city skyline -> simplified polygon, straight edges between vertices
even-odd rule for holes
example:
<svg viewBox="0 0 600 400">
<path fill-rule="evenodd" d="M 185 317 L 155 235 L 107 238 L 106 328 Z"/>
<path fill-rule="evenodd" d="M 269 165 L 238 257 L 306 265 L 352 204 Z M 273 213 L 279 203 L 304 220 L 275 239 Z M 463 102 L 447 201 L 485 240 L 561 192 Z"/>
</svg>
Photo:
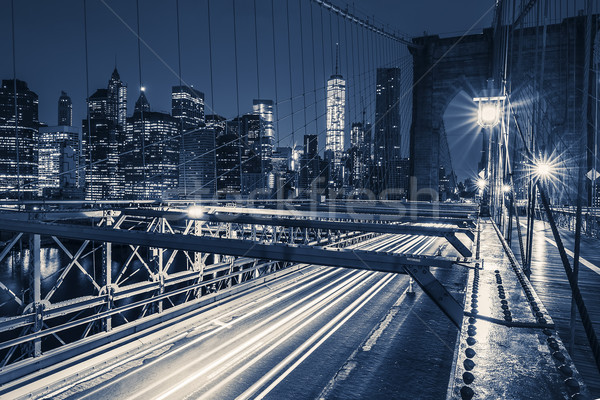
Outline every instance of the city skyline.
<svg viewBox="0 0 600 400">
<path fill-rule="evenodd" d="M 300 51 L 298 9 L 297 2 L 274 2 L 277 60 L 274 64 L 272 39 L 271 24 L 271 1 L 257 1 L 258 47 L 254 43 L 255 35 L 252 2 L 235 1 L 237 34 L 239 105 L 232 101 L 236 97 L 232 3 L 211 1 L 210 5 L 212 50 L 208 48 L 207 2 L 180 1 L 181 56 L 181 69 L 178 64 L 177 45 L 177 18 L 174 2 L 147 1 L 140 3 L 141 73 L 139 77 L 135 2 L 87 1 L 88 28 L 89 96 L 95 88 L 104 86 L 106 72 L 117 67 L 130 92 L 128 108 L 132 110 L 142 85 L 158 111 L 169 112 L 171 87 L 182 83 L 205 93 L 206 112 L 233 118 L 252 106 L 251 99 L 266 98 L 275 101 L 274 112 L 280 126 L 281 143 L 289 145 L 292 130 L 289 115 L 307 105 L 307 115 L 312 119 L 318 114 L 318 124 L 295 121 L 296 143 L 305 134 L 319 134 L 322 152 L 325 143 L 325 120 L 312 103 L 325 101 L 326 80 L 334 69 L 334 49 L 336 41 L 342 43 L 340 58 L 341 70 L 348 82 L 348 99 L 362 97 L 367 109 L 367 119 L 373 122 L 374 108 L 374 93 L 367 93 L 353 78 L 358 75 L 361 45 L 356 42 L 345 45 L 345 32 L 338 33 L 337 24 L 329 30 L 327 18 L 322 28 L 318 6 L 303 3 L 304 32 L 308 33 L 311 7 L 314 15 L 314 53 L 308 40 L 304 42 L 304 52 Z M 40 121 L 54 126 L 56 100 L 63 89 L 73 99 L 73 119 L 77 125 L 85 116 L 86 83 L 83 8 L 80 1 L 66 1 L 59 4 L 34 2 L 25 7 L 15 2 L 15 34 L 17 78 L 26 81 L 40 97 Z M 403 36 L 419 36 L 425 29 L 431 33 L 451 33 L 477 22 L 472 33 L 480 32 L 492 19 L 491 13 L 485 14 L 490 5 L 471 0 L 460 1 L 460 13 L 444 1 L 432 0 L 405 5 L 386 0 L 356 2 L 349 6 L 356 14 Z M 362 106 L 349 101 L 347 123 L 361 122 Z M 12 38 L 10 12 L 0 15 L 0 34 L 7 38 Z M 286 24 L 288 3 L 291 17 L 289 25 L 294 50 L 289 56 Z M 4 79 L 12 78 L 12 62 L 0 64 L 0 76 Z M 12 53 L 11 39 L 0 43 L 0 51 L 7 55 Z M 316 79 L 313 79 L 313 53 L 319 59 L 316 65 Z M 279 83 L 279 96 L 275 96 L 274 75 Z M 305 65 L 306 85 L 302 81 L 302 64 Z M 345 129 L 345 141 L 349 141 L 349 129 Z M 298 96 L 306 86 L 306 96 Z M 255 61 L 255 51 L 260 54 L 259 61 Z M 213 69 L 212 80 L 210 68 L 211 55 Z M 345 2 L 335 2 L 344 9 Z M 326 39 L 321 44 L 321 30 Z M 44 31 L 43 36 L 30 34 Z M 429 13 L 434 8 L 440 13 Z M 316 96 L 310 93 L 316 87 Z"/>
</svg>

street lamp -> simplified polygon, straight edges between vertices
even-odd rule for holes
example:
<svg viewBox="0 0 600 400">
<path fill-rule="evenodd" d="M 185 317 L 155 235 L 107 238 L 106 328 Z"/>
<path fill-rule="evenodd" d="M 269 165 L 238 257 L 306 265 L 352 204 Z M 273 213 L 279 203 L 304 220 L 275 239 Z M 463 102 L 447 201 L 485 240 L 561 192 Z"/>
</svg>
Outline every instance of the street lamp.
<svg viewBox="0 0 600 400">
<path fill-rule="evenodd" d="M 481 127 L 488 128 L 492 128 L 496 126 L 500 121 L 501 117 L 502 102 L 505 100 L 505 96 L 492 96 L 488 97 L 476 97 L 472 100 L 478 103 L 478 117 L 477 122 Z"/>
<path fill-rule="evenodd" d="M 503 194 L 504 193 L 509 193 L 511 190 L 511 186 L 507 184 L 504 184 L 502 187 Z"/>
<path fill-rule="evenodd" d="M 544 182 L 555 180 L 557 178 L 558 170 L 558 160 L 553 160 L 547 157 L 542 156 L 538 158 L 533 160 L 533 172 L 534 177 Z"/>
<path fill-rule="evenodd" d="M 483 178 L 479 178 L 476 182 L 476 184 L 480 191 L 482 191 L 486 188 L 487 184 L 488 183 L 486 179 Z"/>
</svg>

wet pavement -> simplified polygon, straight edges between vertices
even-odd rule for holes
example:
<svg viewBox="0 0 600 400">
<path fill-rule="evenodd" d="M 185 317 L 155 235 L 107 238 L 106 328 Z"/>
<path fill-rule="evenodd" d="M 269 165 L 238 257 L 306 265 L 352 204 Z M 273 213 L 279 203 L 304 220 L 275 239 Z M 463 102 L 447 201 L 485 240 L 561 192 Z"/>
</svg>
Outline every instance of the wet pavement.
<svg viewBox="0 0 600 400">
<path fill-rule="evenodd" d="M 593 358 L 585 332 L 578 313 L 573 340 L 573 348 L 568 347 L 571 337 L 570 321 L 571 317 L 571 290 L 549 225 L 541 221 L 536 221 L 532 251 L 532 272 L 530 280 L 537 293 L 552 316 L 558 332 L 566 346 L 592 397 L 600 399 L 600 374 Z M 581 241 L 581 253 L 579 279 L 580 290 L 592 319 L 596 334 L 600 334 L 600 239 L 582 236 Z M 571 263 L 574 247 L 574 233 L 565 229 L 560 229 L 561 236 Z M 521 260 L 517 231 L 515 226 L 511 245 L 516 257 Z M 523 232 L 525 232 L 526 218 L 521 218 Z"/>
<path fill-rule="evenodd" d="M 484 220 L 481 224 L 481 256 L 484 260 L 483 269 L 470 271 L 467 297 L 469 304 L 464 308 L 469 314 L 464 316 L 453 376 L 450 383 L 448 397 L 458 399 L 565 399 L 577 393 L 589 395 L 560 338 L 554 327 L 554 323 L 532 286 L 524 276 L 518 264 L 512 263 L 491 223 Z"/>
</svg>

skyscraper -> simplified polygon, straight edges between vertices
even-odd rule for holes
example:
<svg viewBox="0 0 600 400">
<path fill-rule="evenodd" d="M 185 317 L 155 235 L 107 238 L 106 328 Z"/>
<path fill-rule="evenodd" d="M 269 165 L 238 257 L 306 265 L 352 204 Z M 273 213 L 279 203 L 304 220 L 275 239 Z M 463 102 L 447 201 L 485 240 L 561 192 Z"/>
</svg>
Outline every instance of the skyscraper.
<svg viewBox="0 0 600 400">
<path fill-rule="evenodd" d="M 260 116 L 261 130 L 261 155 L 265 174 L 266 173 L 270 172 L 272 168 L 272 157 L 275 134 L 273 112 L 273 100 L 259 99 L 253 99 L 253 112 Z"/>
<path fill-rule="evenodd" d="M 327 93 L 326 97 L 327 107 L 326 140 L 326 159 L 332 164 L 331 177 L 332 181 L 339 184 L 341 180 L 341 164 L 344 148 L 345 110 L 346 103 L 345 94 L 346 83 L 343 77 L 338 70 L 338 58 L 336 55 L 336 71 L 327 82 Z"/>
<path fill-rule="evenodd" d="M 216 192 L 216 128 L 202 127 L 188 133 L 181 145 L 182 150 L 180 158 L 179 175 L 179 196 L 185 198 L 210 198 L 214 196 Z M 181 160 L 185 160 L 184 164 Z"/>
<path fill-rule="evenodd" d="M 68 198 L 79 197 L 83 194 L 83 161 L 81 157 L 81 129 L 77 127 L 60 125 L 58 126 L 40 127 L 39 132 L 38 168 L 39 184 L 39 194 L 48 197 Z"/>
<path fill-rule="evenodd" d="M 172 116 L 180 120 L 182 129 L 184 132 L 204 125 L 204 93 L 187 86 L 172 86 Z"/>
<path fill-rule="evenodd" d="M 353 123 L 350 131 L 351 147 L 349 150 L 349 160 L 350 166 L 349 171 L 350 175 L 349 179 L 349 183 L 356 188 L 365 188 L 364 181 L 368 165 L 368 152 L 365 131 L 362 123 L 358 122 L 359 123 Z"/>
<path fill-rule="evenodd" d="M 179 180 L 180 196 L 192 198 L 211 196 L 216 192 L 215 179 L 215 129 L 205 129 L 204 100 L 204 93 L 187 86 L 172 86 L 172 114 L 179 122 L 180 135 Z"/>
<path fill-rule="evenodd" d="M 115 121 L 118 130 L 124 131 L 126 123 L 127 113 L 127 85 L 120 80 L 120 76 L 115 66 L 115 68 L 108 83 L 108 111 L 109 119 Z"/>
<path fill-rule="evenodd" d="M 17 198 L 20 192 L 21 197 L 32 197 L 37 190 L 37 140 L 39 124 L 38 117 L 38 95 L 29 89 L 26 82 L 19 80 L 3 80 L 0 89 L 0 198 Z M 16 105 L 17 117 L 15 117 L 15 88 L 16 90 Z"/>
<path fill-rule="evenodd" d="M 86 199 L 122 198 L 122 175 L 119 170 L 119 154 L 123 145 L 126 126 L 127 103 L 126 99 L 127 87 L 120 79 L 118 72 L 115 68 L 109 81 L 107 89 L 98 89 L 88 100 L 89 124 L 87 119 L 83 119 L 83 139 L 87 145 L 87 158 L 85 180 L 86 178 Z"/>
<path fill-rule="evenodd" d="M 72 126 L 72 105 L 71 98 L 63 91 L 61 91 L 61 95 L 58 102 L 58 121 L 57 126 Z"/>
<path fill-rule="evenodd" d="M 312 197 L 313 193 L 319 189 L 323 189 L 326 185 L 327 181 L 325 171 L 326 173 L 326 168 L 322 165 L 322 161 L 318 154 L 318 135 L 304 135 L 304 151 L 300 160 L 299 187 L 302 192 L 301 194 L 306 197 Z"/>
<path fill-rule="evenodd" d="M 151 111 L 150 106 L 143 91 L 136 103 L 133 115 L 127 119 L 127 127 L 120 164 L 124 180 L 124 197 L 136 199 L 148 198 L 153 199 L 169 198 L 174 197 L 178 181 L 179 143 L 179 132 L 178 121 L 169 114 Z"/>
<path fill-rule="evenodd" d="M 261 152 L 261 119 L 259 115 L 253 114 L 246 114 L 227 122 L 227 127 L 228 133 L 235 135 L 238 139 L 237 141 L 240 148 L 241 186 L 241 192 L 245 195 L 263 187 L 265 175 L 262 171 L 265 171 L 264 161 Z"/>
<path fill-rule="evenodd" d="M 402 185 L 407 179 L 402 175 L 406 173 L 402 167 L 400 119 L 401 68 L 377 68 L 375 129 L 374 136 L 374 162 L 378 175 L 379 191 L 387 189 L 405 189 Z"/>
<path fill-rule="evenodd" d="M 241 172 L 240 168 L 241 158 L 241 152 L 240 139 L 238 133 L 238 123 L 233 124 L 232 121 L 227 121 L 224 131 L 218 135 L 216 141 L 217 189 L 219 197 L 224 198 L 235 195 L 239 195 L 241 191 Z"/>
</svg>

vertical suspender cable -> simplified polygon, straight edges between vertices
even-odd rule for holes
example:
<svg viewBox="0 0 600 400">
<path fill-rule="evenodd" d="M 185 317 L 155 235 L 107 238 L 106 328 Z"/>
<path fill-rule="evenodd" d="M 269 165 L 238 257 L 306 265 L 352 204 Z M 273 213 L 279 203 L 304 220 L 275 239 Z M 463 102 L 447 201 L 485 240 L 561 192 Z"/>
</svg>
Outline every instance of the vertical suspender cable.
<svg viewBox="0 0 600 400">
<path fill-rule="evenodd" d="M 265 128 L 265 124 L 263 119 L 259 111 L 259 154 L 261 166 L 261 180 L 262 184 L 261 187 L 264 191 L 266 187 L 264 160 L 266 155 L 264 150 L 263 139 L 264 141 L 263 135 Z M 255 51 L 256 67 L 257 91 L 258 99 L 261 99 L 260 86 L 259 58 L 258 43 L 258 36 L 257 13 L 256 0 L 253 1 L 254 23 Z"/>
<path fill-rule="evenodd" d="M 214 98 L 213 70 L 212 43 L 211 17 L 210 14 L 210 0 L 207 0 L 207 22 L 208 34 L 209 62 L 210 83 L 211 93 L 211 104 L 210 108 L 216 123 L 217 123 L 216 116 Z M 218 198 L 218 183 L 217 170 L 216 147 L 212 150 L 215 154 L 214 171 L 215 175 L 214 184 L 214 194 L 215 198 Z M 215 146 L 216 144 L 216 128 L 215 130 Z"/>
<path fill-rule="evenodd" d="M 349 24 L 350 26 L 350 41 L 346 40 L 350 45 L 351 57 L 351 61 L 347 67 L 352 69 L 353 85 L 352 83 L 353 96 L 355 119 L 356 122 L 360 121 L 360 117 L 358 105 L 357 98 L 359 94 L 358 87 L 357 83 L 359 79 L 356 74 L 355 61 L 354 39 L 353 36 L 354 22 L 350 22 L 350 23 L 346 23 L 346 27 Z M 363 126 L 363 130 L 365 129 L 364 122 L 362 120 Z"/>
<path fill-rule="evenodd" d="M 210 76 L 211 98 L 211 103 L 212 113 L 216 115 L 215 108 L 214 96 L 213 71 L 213 67 L 212 44 L 212 34 L 211 25 L 210 4 L 210 0 L 207 0 L 207 14 L 208 30 L 209 52 L 209 62 Z"/>
<path fill-rule="evenodd" d="M 187 199 L 187 168 L 186 155 L 185 136 L 183 130 L 183 104 L 182 99 L 179 99 L 180 127 L 179 133 L 181 140 L 181 149 L 180 154 L 182 158 L 180 164 L 180 168 L 183 168 L 183 177 L 184 195 Z M 176 0 L 176 10 L 177 32 L 178 65 L 179 87 L 179 91 L 182 92 L 182 82 L 181 59 L 180 25 L 179 0 Z"/>
<path fill-rule="evenodd" d="M 275 112 L 277 116 L 276 122 L 277 136 L 277 146 L 280 147 L 280 139 L 279 116 L 279 111 L 278 113 L 279 105 L 278 92 L 277 69 L 276 44 L 275 37 L 276 37 L 275 28 L 275 19 L 274 0 L 271 0 L 272 22 L 272 34 L 273 56 L 274 75 L 275 101 Z"/>
<path fill-rule="evenodd" d="M 314 105 L 315 119 L 314 118 L 315 125 L 315 134 L 318 134 L 318 106 L 317 108 L 318 103 L 317 99 L 316 66 L 316 58 L 315 47 L 314 29 L 313 6 L 313 2 L 310 2 L 310 11 L 311 41 L 312 45 L 311 46 L 312 50 L 313 82 Z"/>
<path fill-rule="evenodd" d="M 15 27 L 14 4 L 14 0 L 11 0 L 11 18 L 12 40 L 13 76 L 14 113 L 15 123 L 15 138 L 16 158 L 17 180 L 17 198 L 20 202 L 21 198 L 21 188 L 20 165 L 20 148 L 18 126 L 18 108 L 16 68 L 16 60 L 15 37 Z"/>
<path fill-rule="evenodd" d="M 290 99 L 291 128 L 292 144 L 292 153 L 295 149 L 294 113 L 293 94 L 292 71 L 291 46 L 290 20 L 289 0 L 287 0 L 286 3 L 287 32 L 288 50 L 288 59 L 289 77 Z"/>
<path fill-rule="evenodd" d="M 345 16 L 342 20 L 344 27 L 344 42 L 345 54 L 346 68 L 346 72 L 347 78 L 350 78 L 350 70 L 349 57 L 348 53 L 349 51 L 347 29 L 347 22 Z M 349 88 L 347 91 L 349 96 Z M 347 87 L 349 86 L 348 84 Z"/>
<path fill-rule="evenodd" d="M 89 175 L 89 188 L 88 188 L 90 199 L 94 200 L 93 182 L 92 163 L 93 154 L 92 153 L 92 145 L 91 141 L 92 137 L 91 130 L 91 121 L 89 105 L 89 71 L 88 48 L 87 14 L 87 0 L 84 0 L 83 4 L 84 20 L 84 32 L 85 54 L 85 65 L 86 87 L 86 112 L 88 132 L 88 139 Z"/>
<path fill-rule="evenodd" d="M 235 76 L 236 98 L 237 126 L 239 165 L 240 190 L 243 190 L 242 186 L 243 182 L 242 173 L 242 146 L 241 123 L 239 93 L 239 82 L 238 59 L 237 37 L 236 14 L 236 6 L 235 8 L 236 1 L 232 0 L 233 8 L 232 7 L 233 19 L 234 49 Z"/>
<path fill-rule="evenodd" d="M 138 60 L 139 90 L 141 96 L 143 86 L 142 81 L 141 49 L 140 26 L 139 0 L 136 0 L 136 9 L 137 31 L 137 38 Z M 142 153 L 143 175 L 143 198 L 147 197 L 146 165 L 145 154 L 145 126 L 143 108 L 141 105 L 140 110 L 141 127 L 142 143 Z"/>
<path fill-rule="evenodd" d="M 304 37 L 302 10 L 302 0 L 298 0 L 299 10 L 300 35 L 301 58 L 302 74 L 303 98 L 303 102 L 304 110 L 303 108 L 304 118 L 304 134 L 306 134 L 307 119 L 306 94 L 305 69 L 304 41 L 303 37 Z"/>
</svg>

